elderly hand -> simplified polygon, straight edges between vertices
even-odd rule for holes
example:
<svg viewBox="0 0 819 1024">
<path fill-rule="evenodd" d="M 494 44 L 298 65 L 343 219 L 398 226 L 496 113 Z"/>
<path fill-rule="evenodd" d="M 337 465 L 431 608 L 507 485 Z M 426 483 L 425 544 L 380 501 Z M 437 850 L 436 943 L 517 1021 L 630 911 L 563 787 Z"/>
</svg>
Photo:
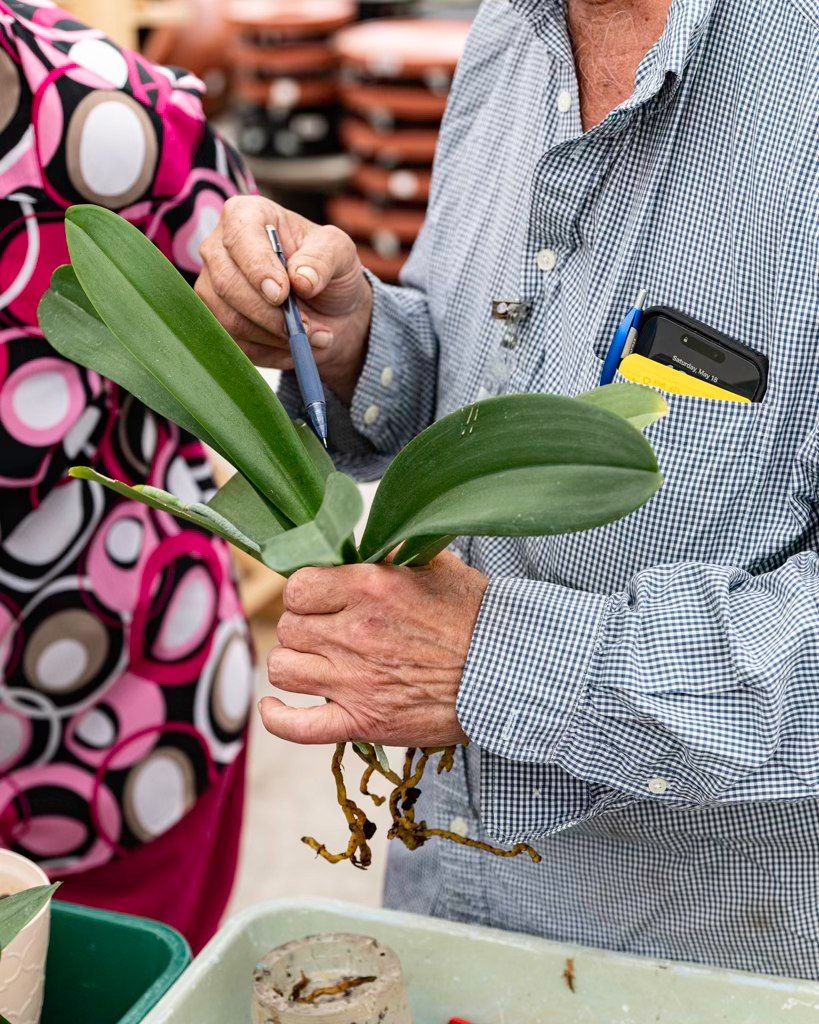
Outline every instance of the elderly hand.
<svg viewBox="0 0 819 1024">
<path fill-rule="evenodd" d="M 280 307 L 291 288 L 298 297 L 304 323 L 322 378 L 345 402 L 350 400 L 365 356 L 372 306 L 372 291 L 365 277 L 352 239 L 333 225 L 320 226 L 264 197 L 235 195 L 226 201 L 216 228 L 200 247 L 203 265 L 195 291 L 255 364 L 287 370 L 293 366 Z M 273 224 L 279 232 L 288 261 L 286 271 L 272 249 L 264 225 Z"/>
<path fill-rule="evenodd" d="M 456 698 L 473 631 L 488 579 L 450 553 L 443 553 L 427 568 L 414 569 L 368 564 L 299 570 L 288 580 L 284 593 L 285 610 L 276 629 L 281 646 L 274 648 L 268 659 L 269 682 L 282 690 L 324 696 L 330 703 L 308 708 L 293 708 L 270 696 L 259 703 L 266 730 L 286 740 L 309 744 L 359 740 L 398 746 L 443 746 L 467 741 L 455 714 Z"/>
</svg>

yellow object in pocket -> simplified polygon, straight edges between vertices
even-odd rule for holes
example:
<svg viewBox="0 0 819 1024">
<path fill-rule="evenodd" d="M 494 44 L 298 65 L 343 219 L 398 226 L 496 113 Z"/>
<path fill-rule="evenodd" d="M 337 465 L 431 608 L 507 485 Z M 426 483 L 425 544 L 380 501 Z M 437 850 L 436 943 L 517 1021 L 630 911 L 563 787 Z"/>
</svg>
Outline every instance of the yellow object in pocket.
<svg viewBox="0 0 819 1024">
<path fill-rule="evenodd" d="M 707 382 L 638 354 L 630 354 L 623 359 L 619 367 L 620 374 L 630 381 L 635 383 L 659 388 L 668 392 L 711 399 L 747 403 L 751 400 L 746 397 L 736 394 L 716 385 Z"/>
</svg>

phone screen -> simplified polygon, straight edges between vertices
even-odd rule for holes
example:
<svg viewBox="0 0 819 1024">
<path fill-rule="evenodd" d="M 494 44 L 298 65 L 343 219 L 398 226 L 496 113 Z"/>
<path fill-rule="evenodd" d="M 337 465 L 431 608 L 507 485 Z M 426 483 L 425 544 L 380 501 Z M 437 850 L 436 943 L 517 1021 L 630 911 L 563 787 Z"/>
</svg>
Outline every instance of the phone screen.
<svg viewBox="0 0 819 1024">
<path fill-rule="evenodd" d="M 651 359 L 753 400 L 760 389 L 761 375 L 759 368 L 754 361 L 729 348 L 718 340 L 688 325 L 674 320 L 660 312 L 647 315 L 640 328 L 634 351 Z"/>
</svg>

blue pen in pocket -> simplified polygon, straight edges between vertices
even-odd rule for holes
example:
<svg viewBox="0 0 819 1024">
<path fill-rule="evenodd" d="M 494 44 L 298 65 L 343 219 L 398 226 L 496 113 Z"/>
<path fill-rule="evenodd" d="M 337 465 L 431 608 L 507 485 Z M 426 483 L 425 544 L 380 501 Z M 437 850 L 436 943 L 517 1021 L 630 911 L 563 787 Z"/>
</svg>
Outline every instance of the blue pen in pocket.
<svg viewBox="0 0 819 1024">
<path fill-rule="evenodd" d="M 621 362 L 633 349 L 642 318 L 646 300 L 646 290 L 642 289 L 639 293 L 635 302 L 617 329 L 605 359 L 600 378 L 600 385 L 605 385 L 611 383 Z"/>
</svg>

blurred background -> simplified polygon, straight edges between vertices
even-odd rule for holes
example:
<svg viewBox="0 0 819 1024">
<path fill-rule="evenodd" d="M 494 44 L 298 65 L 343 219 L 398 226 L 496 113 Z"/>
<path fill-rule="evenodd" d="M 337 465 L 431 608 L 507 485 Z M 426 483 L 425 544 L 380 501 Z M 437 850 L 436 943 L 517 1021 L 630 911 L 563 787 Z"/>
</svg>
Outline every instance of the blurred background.
<svg viewBox="0 0 819 1024">
<path fill-rule="evenodd" d="M 187 68 L 207 86 L 206 110 L 211 120 L 243 154 L 262 193 L 320 223 L 336 223 L 356 240 L 362 262 L 386 281 L 395 281 L 423 221 L 438 130 L 451 81 L 478 0 L 102 0 L 60 0 L 62 6 L 122 44 L 139 49 L 154 62 Z M 343 898 L 374 905 L 380 902 L 387 851 L 384 828 L 372 840 L 374 864 L 367 872 L 318 860 L 298 839 L 305 834 L 317 836 L 332 849 L 343 849 L 348 838 L 329 770 L 330 748 L 299 748 L 266 735 L 254 713 L 252 720 L 247 798 L 241 860 L 230 913 L 265 898 L 306 895 Z M 263 660 L 275 641 L 275 624 L 281 609 L 282 579 L 234 550 L 243 599 L 252 625 L 259 663 L 257 697 L 269 692 Z M 226 479 L 230 468 L 217 466 Z M 375 487 L 364 487 L 367 500 Z"/>
</svg>

